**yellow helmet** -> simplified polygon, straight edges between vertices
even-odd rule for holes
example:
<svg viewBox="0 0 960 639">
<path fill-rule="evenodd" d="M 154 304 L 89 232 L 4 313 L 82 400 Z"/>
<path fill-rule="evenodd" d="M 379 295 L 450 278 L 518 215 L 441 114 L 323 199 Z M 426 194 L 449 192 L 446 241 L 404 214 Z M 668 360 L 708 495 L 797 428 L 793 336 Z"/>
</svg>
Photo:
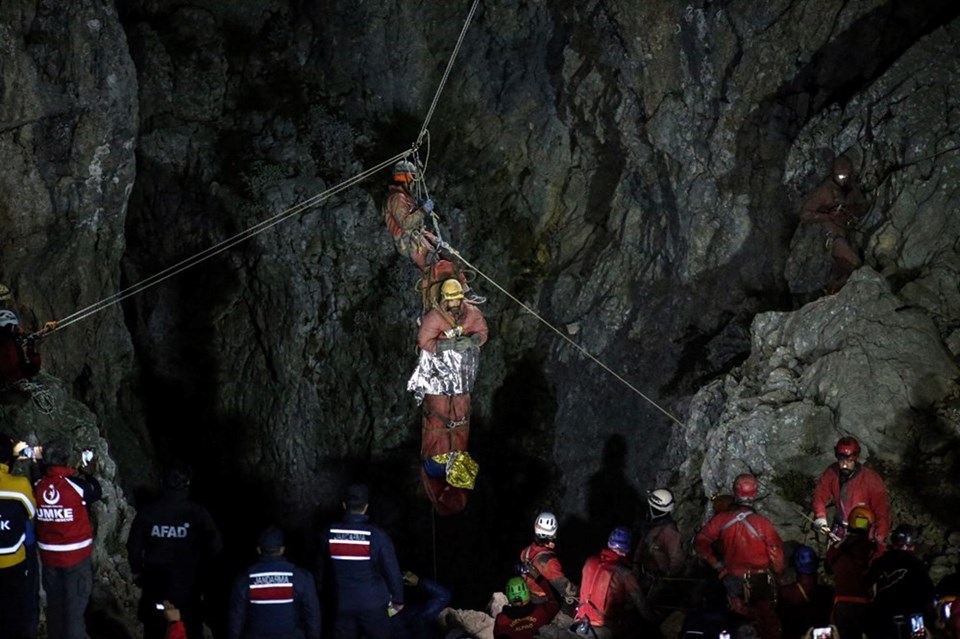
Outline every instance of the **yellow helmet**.
<svg viewBox="0 0 960 639">
<path fill-rule="evenodd" d="M 446 279 L 441 286 L 441 296 L 444 301 L 457 300 L 462 300 L 464 296 L 463 288 L 458 279 Z"/>
</svg>

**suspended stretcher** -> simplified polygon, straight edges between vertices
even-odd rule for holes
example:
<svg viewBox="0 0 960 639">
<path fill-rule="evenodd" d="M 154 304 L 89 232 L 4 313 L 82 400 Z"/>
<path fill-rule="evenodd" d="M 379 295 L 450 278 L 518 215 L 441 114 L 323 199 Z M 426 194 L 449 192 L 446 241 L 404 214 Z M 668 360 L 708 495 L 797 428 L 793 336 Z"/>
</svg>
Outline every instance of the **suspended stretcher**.
<svg viewBox="0 0 960 639">
<path fill-rule="evenodd" d="M 470 349 L 460 353 L 450 350 L 434 353 L 422 349 L 415 371 L 408 381 L 407 388 L 422 406 L 421 461 L 421 481 L 425 491 L 438 514 L 446 515 L 460 512 L 467 504 L 468 490 L 473 488 L 479 465 L 468 454 L 471 404 L 471 395 L 479 364 L 479 349 Z"/>
</svg>

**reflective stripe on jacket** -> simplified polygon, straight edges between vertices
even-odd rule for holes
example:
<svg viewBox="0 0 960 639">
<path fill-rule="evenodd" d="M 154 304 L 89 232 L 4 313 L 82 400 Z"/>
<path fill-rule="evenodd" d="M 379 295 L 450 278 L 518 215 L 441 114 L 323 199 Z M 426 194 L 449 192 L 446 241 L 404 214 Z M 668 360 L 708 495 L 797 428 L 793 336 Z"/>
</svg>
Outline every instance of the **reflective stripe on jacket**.
<svg viewBox="0 0 960 639">
<path fill-rule="evenodd" d="M 76 469 L 54 466 L 47 469 L 45 476 L 36 482 L 34 492 L 38 506 L 36 533 L 42 564 L 53 567 L 68 567 L 76 565 L 91 555 L 93 547 L 93 531 L 87 507 L 101 497 L 101 486 L 93 476 L 76 477 Z"/>
<path fill-rule="evenodd" d="M 10 474 L 7 464 L 0 464 L 0 568 L 6 568 L 19 564 L 26 558 L 25 545 L 29 523 L 35 516 L 35 501 L 29 480 L 24 477 Z"/>
</svg>

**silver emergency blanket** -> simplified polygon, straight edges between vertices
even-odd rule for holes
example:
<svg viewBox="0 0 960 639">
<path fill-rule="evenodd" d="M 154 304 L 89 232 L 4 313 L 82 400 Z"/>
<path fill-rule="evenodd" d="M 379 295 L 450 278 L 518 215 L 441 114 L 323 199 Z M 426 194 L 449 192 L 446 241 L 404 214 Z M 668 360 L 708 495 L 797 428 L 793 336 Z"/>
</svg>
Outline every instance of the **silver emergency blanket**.
<svg viewBox="0 0 960 639">
<path fill-rule="evenodd" d="M 435 353 L 421 350 L 417 366 L 407 384 L 407 390 L 414 393 L 417 403 L 422 403 L 424 395 L 457 395 L 468 394 L 472 392 L 479 365 L 480 348 L 472 347 L 461 353 L 450 350 Z"/>
</svg>

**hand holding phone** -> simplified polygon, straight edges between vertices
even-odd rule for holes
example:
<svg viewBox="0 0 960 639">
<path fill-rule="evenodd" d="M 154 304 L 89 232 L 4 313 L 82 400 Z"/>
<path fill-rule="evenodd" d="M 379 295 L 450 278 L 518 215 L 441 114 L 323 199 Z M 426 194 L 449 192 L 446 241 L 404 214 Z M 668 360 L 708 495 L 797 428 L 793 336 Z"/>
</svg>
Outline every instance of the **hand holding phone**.
<svg viewBox="0 0 960 639">
<path fill-rule="evenodd" d="M 832 639 L 833 635 L 832 628 L 828 626 L 829 627 L 817 627 L 813 629 L 812 636 L 813 639 Z"/>
<path fill-rule="evenodd" d="M 926 633 L 922 614 L 915 614 L 910 617 L 911 629 L 911 637 L 918 639 L 924 639 Z"/>
</svg>

